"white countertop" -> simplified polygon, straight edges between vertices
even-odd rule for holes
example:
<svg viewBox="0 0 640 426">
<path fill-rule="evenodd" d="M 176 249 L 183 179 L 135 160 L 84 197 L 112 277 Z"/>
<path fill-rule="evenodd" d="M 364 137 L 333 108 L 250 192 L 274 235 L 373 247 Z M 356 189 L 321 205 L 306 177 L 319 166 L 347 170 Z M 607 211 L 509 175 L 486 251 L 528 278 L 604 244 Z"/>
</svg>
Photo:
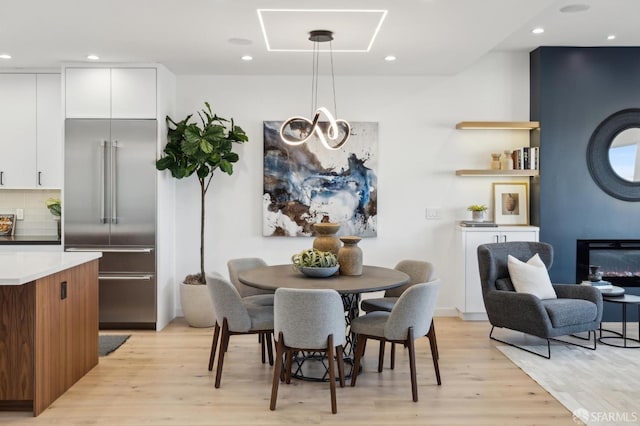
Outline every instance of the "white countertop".
<svg viewBox="0 0 640 426">
<path fill-rule="evenodd" d="M 0 285 L 21 285 L 38 279 L 79 265 L 102 257 L 102 252 L 11 252 L 7 253 L 0 253 Z"/>
</svg>

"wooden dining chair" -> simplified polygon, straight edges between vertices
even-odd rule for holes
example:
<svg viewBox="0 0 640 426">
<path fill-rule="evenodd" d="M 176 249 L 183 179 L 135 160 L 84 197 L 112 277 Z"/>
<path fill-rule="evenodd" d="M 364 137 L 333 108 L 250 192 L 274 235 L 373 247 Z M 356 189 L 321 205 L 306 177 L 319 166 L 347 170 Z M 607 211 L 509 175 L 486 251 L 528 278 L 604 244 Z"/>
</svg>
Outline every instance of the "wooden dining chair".
<svg viewBox="0 0 640 426">
<path fill-rule="evenodd" d="M 426 282 L 433 280 L 435 270 L 432 263 L 419 260 L 402 260 L 394 268 L 409 275 L 409 282 L 402 286 L 393 288 L 385 291 L 384 297 L 378 298 L 366 299 L 361 302 L 361 308 L 364 312 L 383 311 L 390 312 L 401 294 L 407 289 L 413 285 Z M 429 338 L 430 346 L 436 372 L 437 383 L 441 386 L 441 380 L 438 363 L 439 355 L 434 323 L 432 319 L 427 336 Z M 378 371 L 381 372 L 383 368 L 384 358 L 385 342 L 380 341 Z M 395 362 L 395 343 L 392 343 L 390 355 L 390 368 L 394 370 Z"/>
<path fill-rule="evenodd" d="M 220 387 L 224 358 L 227 351 L 230 336 L 241 334 L 259 334 L 268 344 L 270 365 L 273 365 L 272 349 L 270 344 L 273 331 L 274 319 L 273 306 L 260 306 L 244 303 L 235 287 L 218 273 L 207 274 L 206 279 L 211 298 L 213 302 L 216 319 L 209 363 L 209 371 L 212 370 L 218 339 L 220 337 L 220 343 L 215 382 L 215 389 Z"/>
<path fill-rule="evenodd" d="M 407 348 L 409 353 L 409 362 L 413 401 L 418 402 L 418 396 L 415 357 L 415 349 L 414 340 L 426 334 L 430 327 L 435 309 L 440 284 L 440 280 L 434 280 L 430 282 L 417 284 L 410 287 L 400 296 L 390 312 L 382 311 L 375 311 L 354 319 L 351 323 L 351 332 L 356 334 L 357 343 L 354 367 L 350 386 L 355 386 L 362 356 L 368 339 L 373 339 L 385 342 L 403 343 Z"/>
<path fill-rule="evenodd" d="M 293 351 L 302 351 L 326 352 L 327 357 L 332 414 L 337 412 L 334 356 L 337 363 L 340 386 L 344 388 L 344 377 L 343 348 L 346 342 L 346 329 L 344 308 L 341 297 L 335 290 L 323 289 L 291 289 L 281 288 L 275 291 L 274 316 L 274 332 L 277 337 L 276 346 L 276 358 L 270 404 L 270 409 L 275 411 L 279 383 L 282 378 L 290 384 Z M 283 358 L 286 354 L 286 369 L 283 375 Z"/>
</svg>

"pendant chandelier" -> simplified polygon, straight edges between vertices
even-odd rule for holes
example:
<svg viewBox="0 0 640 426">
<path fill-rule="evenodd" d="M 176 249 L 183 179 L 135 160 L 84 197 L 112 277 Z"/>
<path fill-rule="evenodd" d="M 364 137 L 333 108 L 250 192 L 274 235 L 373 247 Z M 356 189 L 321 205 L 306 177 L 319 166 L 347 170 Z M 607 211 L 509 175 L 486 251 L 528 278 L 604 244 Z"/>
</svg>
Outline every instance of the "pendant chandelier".
<svg viewBox="0 0 640 426">
<path fill-rule="evenodd" d="M 280 128 L 280 137 L 286 143 L 294 146 L 303 144 L 315 135 L 326 149 L 336 150 L 342 147 L 349 139 L 351 130 L 349 123 L 345 120 L 334 118 L 337 116 L 333 62 L 333 52 L 332 48 L 333 32 L 326 30 L 314 30 L 309 33 L 309 40 L 314 43 L 313 54 L 313 66 L 311 94 L 312 119 L 300 116 L 291 117 L 284 122 Z M 324 106 L 318 107 L 318 92 L 319 44 L 323 42 L 329 42 L 329 50 L 331 61 L 331 72 L 333 95 L 333 114 Z M 320 115 L 324 115 L 326 122 L 320 122 Z"/>
</svg>

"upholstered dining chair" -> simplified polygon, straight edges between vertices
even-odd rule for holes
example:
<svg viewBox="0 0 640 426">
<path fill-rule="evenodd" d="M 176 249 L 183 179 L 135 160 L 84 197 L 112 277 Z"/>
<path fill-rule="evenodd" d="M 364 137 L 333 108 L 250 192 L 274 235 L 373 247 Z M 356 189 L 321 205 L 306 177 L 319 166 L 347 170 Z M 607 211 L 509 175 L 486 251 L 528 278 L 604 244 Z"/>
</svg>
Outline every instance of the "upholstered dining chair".
<svg viewBox="0 0 640 426">
<path fill-rule="evenodd" d="M 401 260 L 394 268 L 409 275 L 409 282 L 402 286 L 386 290 L 384 296 L 380 298 L 365 299 L 361 303 L 361 308 L 364 312 L 383 311 L 390 312 L 398 297 L 408 288 L 414 284 L 428 282 L 432 280 L 434 276 L 434 268 L 432 263 L 426 261 L 416 260 Z M 434 325 L 432 320 L 427 336 L 429 339 L 432 356 L 434 359 L 434 365 L 438 384 L 441 385 L 441 380 L 437 360 L 439 357 L 435 329 Z M 383 367 L 385 342 L 380 340 L 378 372 L 381 372 Z M 395 362 L 395 343 L 392 343 L 390 361 L 390 368 L 394 370 Z"/>
<path fill-rule="evenodd" d="M 248 270 L 260 267 L 267 266 L 267 264 L 263 259 L 254 257 L 242 258 L 230 259 L 227 263 L 229 276 L 232 283 L 238 291 L 244 302 L 260 306 L 272 306 L 274 302 L 274 291 L 264 290 L 249 286 L 241 282 L 238 277 L 239 273 Z M 262 362 L 265 362 L 266 345 L 270 345 L 272 342 L 266 342 L 262 334 L 258 334 L 258 340 L 261 345 L 261 350 Z"/>
<path fill-rule="evenodd" d="M 270 364 L 273 365 L 272 350 L 270 343 L 273 332 L 274 319 L 273 306 L 259 306 L 248 303 L 244 303 L 235 287 L 218 273 L 207 274 L 206 279 L 211 298 L 213 302 L 216 319 L 209 363 L 209 371 L 212 370 L 218 339 L 220 337 L 220 344 L 215 382 L 215 387 L 220 388 L 224 358 L 227 351 L 230 336 L 241 334 L 261 334 L 263 339 L 268 342 Z"/>
<path fill-rule="evenodd" d="M 270 405 L 270 410 L 275 410 L 279 384 L 280 380 L 286 378 L 286 382 L 290 384 L 293 351 L 302 351 L 326 352 L 327 357 L 332 414 L 337 412 L 335 373 L 335 363 L 337 363 L 340 386 L 344 387 L 344 377 L 343 348 L 346 342 L 346 328 L 344 308 L 341 297 L 335 290 L 305 289 L 294 289 L 280 288 L 275 292 L 274 315 L 274 331 L 276 338 L 276 356 Z M 285 355 L 286 369 L 283 373 L 283 359 Z"/>
<path fill-rule="evenodd" d="M 358 375 L 354 373 L 359 371 L 361 359 L 368 339 L 373 339 L 385 342 L 403 343 L 408 349 L 413 402 L 418 402 L 418 396 L 414 340 L 425 335 L 429 329 L 433 317 L 441 280 L 437 279 L 429 282 L 416 284 L 410 287 L 403 292 L 393 306 L 391 312 L 381 311 L 374 311 L 351 321 L 351 332 L 356 334 L 357 343 L 354 367 L 350 385 L 355 387 Z M 434 365 L 437 365 L 437 359 L 434 357 Z"/>
<path fill-rule="evenodd" d="M 231 281 L 244 301 L 263 306 L 273 305 L 274 295 L 273 291 L 259 289 L 246 285 L 239 280 L 238 275 L 240 272 L 260 267 L 267 266 L 267 264 L 263 259 L 252 257 L 250 258 L 242 258 L 230 259 L 227 264 L 229 275 Z"/>
<path fill-rule="evenodd" d="M 483 298 L 489 321 L 492 326 L 489 337 L 497 341 L 549 359 L 551 355 L 550 341 L 560 336 L 570 335 L 589 341 L 593 331 L 593 346 L 587 346 L 563 340 L 561 342 L 596 350 L 596 331 L 602 319 L 603 303 L 601 292 L 594 287 L 571 284 L 552 284 L 547 273 L 553 262 L 553 248 L 550 244 L 542 242 L 504 242 L 478 245 L 477 252 Z M 514 330 L 545 339 L 547 344 L 547 354 L 542 354 L 510 342 L 496 338 L 493 334 L 496 327 Z M 521 263 L 537 260 L 541 265 L 533 269 L 518 268 L 513 270 L 514 260 Z M 529 276 L 518 273 L 514 277 L 509 272 L 510 255 L 512 272 L 530 271 Z M 520 287 L 522 291 L 516 291 L 515 285 L 519 286 L 521 280 L 528 288 Z M 588 338 L 573 335 L 580 332 L 589 332 Z"/>
</svg>

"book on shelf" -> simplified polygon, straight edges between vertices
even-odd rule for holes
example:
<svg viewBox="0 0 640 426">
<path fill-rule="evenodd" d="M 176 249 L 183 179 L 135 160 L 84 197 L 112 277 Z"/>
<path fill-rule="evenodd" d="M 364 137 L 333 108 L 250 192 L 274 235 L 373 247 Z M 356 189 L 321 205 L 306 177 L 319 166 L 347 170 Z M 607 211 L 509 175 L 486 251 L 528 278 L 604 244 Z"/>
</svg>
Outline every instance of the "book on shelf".
<svg viewBox="0 0 640 426">
<path fill-rule="evenodd" d="M 486 222 L 466 221 L 461 221 L 459 226 L 468 227 L 495 227 L 499 226 L 496 223 L 492 222 Z"/>
<path fill-rule="evenodd" d="M 513 166 L 514 170 L 539 170 L 539 147 L 521 147 L 521 148 L 513 150 L 512 153 Z"/>
</svg>

